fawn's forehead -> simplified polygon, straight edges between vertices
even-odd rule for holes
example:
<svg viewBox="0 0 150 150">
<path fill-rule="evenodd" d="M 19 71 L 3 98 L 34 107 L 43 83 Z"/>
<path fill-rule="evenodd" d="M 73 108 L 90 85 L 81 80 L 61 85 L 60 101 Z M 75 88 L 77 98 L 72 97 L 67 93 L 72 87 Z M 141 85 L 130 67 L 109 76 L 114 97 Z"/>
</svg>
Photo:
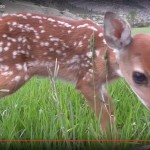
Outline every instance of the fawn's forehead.
<svg viewBox="0 0 150 150">
<path fill-rule="evenodd" d="M 150 35 L 142 34 L 139 34 L 135 35 L 132 39 L 132 40 L 131 44 L 127 47 L 127 51 L 126 51 L 128 55 L 130 55 L 132 58 L 133 60 L 133 57 L 141 59 L 145 58 L 146 59 L 148 58 L 149 60 L 150 52 Z"/>
<path fill-rule="evenodd" d="M 137 52 L 143 54 L 143 52 L 146 53 L 150 53 L 150 35 L 146 34 L 138 34 L 133 37 L 133 41 L 132 41 L 131 45 L 133 49 L 132 51 Z"/>
<path fill-rule="evenodd" d="M 150 74 L 150 35 L 143 34 L 139 34 L 135 36 L 134 35 L 133 40 L 131 44 L 129 49 L 128 50 L 129 54 L 127 55 L 130 55 L 130 59 L 133 64 L 135 70 L 143 72 L 148 72 L 146 73 Z"/>
</svg>

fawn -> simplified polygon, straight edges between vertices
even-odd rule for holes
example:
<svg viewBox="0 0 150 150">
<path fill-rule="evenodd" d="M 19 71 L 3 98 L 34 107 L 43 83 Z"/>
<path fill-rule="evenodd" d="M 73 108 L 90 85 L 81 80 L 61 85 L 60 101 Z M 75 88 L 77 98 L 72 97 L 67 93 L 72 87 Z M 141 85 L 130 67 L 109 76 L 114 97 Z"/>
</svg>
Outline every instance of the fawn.
<svg viewBox="0 0 150 150">
<path fill-rule="evenodd" d="M 32 76 L 36 75 L 49 76 L 48 69 L 49 68 L 53 74 L 56 60 L 59 67 L 58 73 L 58 77 L 66 80 L 76 82 L 76 88 L 84 95 L 90 106 L 95 112 L 98 118 L 101 113 L 102 124 L 102 128 L 106 130 L 106 125 L 114 121 L 112 102 L 105 89 L 106 83 L 111 81 L 119 77 L 124 77 L 134 91 L 146 107 L 150 108 L 150 94 L 148 94 L 150 87 L 150 62 L 149 57 L 150 37 L 149 35 L 139 34 L 132 37 L 130 27 L 128 23 L 112 12 L 106 12 L 104 20 L 104 29 L 97 24 L 89 20 L 78 20 L 78 21 L 43 15 L 27 13 L 23 13 L 4 15 L 0 19 L 0 97 L 3 97 L 14 92 L 29 80 Z M 91 38 L 92 36 L 94 47 L 91 51 Z"/>
</svg>

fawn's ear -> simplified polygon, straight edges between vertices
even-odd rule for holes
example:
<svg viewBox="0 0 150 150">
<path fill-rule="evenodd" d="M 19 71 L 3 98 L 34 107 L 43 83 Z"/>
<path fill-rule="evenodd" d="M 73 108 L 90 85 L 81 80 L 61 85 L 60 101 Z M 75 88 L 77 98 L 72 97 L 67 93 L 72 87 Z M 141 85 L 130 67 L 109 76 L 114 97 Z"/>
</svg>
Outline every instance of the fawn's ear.
<svg viewBox="0 0 150 150">
<path fill-rule="evenodd" d="M 111 12 L 107 12 L 105 13 L 104 22 L 104 35 L 106 42 L 108 45 L 110 47 L 117 50 L 121 50 L 130 43 L 132 39 L 131 36 L 131 31 L 130 26 L 126 21 L 122 19 L 118 16 L 115 14 Z"/>
</svg>

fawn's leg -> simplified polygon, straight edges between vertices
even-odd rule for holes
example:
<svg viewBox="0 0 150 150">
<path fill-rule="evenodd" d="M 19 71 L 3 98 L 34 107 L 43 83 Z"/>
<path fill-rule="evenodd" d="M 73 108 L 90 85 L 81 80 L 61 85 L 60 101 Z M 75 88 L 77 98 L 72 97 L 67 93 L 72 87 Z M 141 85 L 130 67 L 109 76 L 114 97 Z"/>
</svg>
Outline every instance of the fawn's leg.
<svg viewBox="0 0 150 150">
<path fill-rule="evenodd" d="M 102 122 L 101 125 L 103 130 L 106 131 L 107 127 L 107 125 L 110 125 L 110 123 L 114 122 L 114 113 L 112 105 L 112 102 L 108 95 L 107 97 L 107 95 L 106 92 L 102 90 L 102 92 L 100 92 L 99 86 L 96 86 L 95 84 L 95 88 L 91 82 L 88 82 L 84 80 L 85 81 L 82 80 L 78 81 L 78 82 L 76 86 L 78 90 L 80 90 L 83 95 L 84 95 L 88 102 L 90 107 L 95 111 L 97 117 L 99 117 L 101 114 L 101 118 Z M 104 98 L 105 102 L 103 100 Z"/>
<path fill-rule="evenodd" d="M 30 77 L 28 72 L 27 67 L 25 64 L 13 64 L 13 66 L 9 67 L 6 65 L 1 65 L 0 72 L 0 98 L 1 98 L 8 95 L 13 93 L 18 89 L 26 82 L 27 82 L 27 79 L 28 81 Z"/>
</svg>

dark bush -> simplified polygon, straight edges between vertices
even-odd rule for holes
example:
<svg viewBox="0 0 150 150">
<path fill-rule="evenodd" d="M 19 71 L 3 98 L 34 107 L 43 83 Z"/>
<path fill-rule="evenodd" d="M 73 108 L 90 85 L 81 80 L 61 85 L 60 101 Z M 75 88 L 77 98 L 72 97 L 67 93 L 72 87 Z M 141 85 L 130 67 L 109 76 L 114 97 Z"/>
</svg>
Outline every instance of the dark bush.
<svg viewBox="0 0 150 150">
<path fill-rule="evenodd" d="M 41 5 L 46 5 L 51 3 L 55 4 L 53 3 L 65 3 L 69 0 L 25 0 L 28 1 L 33 2 L 33 3 Z"/>
</svg>

